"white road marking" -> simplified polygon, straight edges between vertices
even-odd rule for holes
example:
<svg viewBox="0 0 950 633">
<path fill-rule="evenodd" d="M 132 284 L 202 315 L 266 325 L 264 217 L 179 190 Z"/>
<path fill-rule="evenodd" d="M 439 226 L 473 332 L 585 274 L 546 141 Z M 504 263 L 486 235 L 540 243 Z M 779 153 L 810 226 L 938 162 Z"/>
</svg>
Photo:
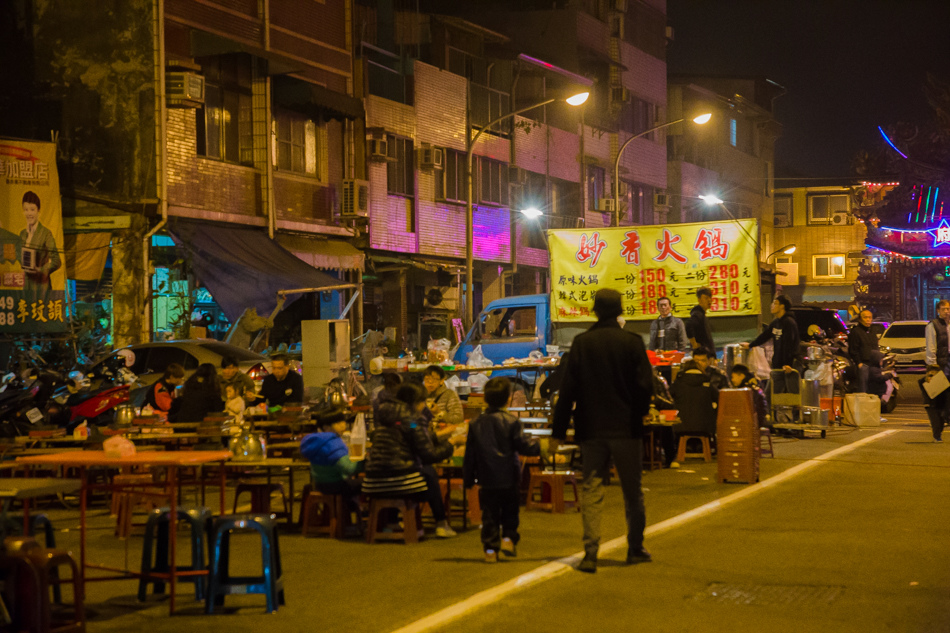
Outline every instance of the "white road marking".
<svg viewBox="0 0 950 633">
<path fill-rule="evenodd" d="M 546 564 L 503 583 L 485 590 L 398 629 L 392 633 L 421 633 L 442 627 L 471 612 L 495 602 L 512 593 L 554 578 L 573 570 L 574 566 L 584 555 L 583 551 Z M 861 439 L 813 458 L 786 470 L 757 484 L 751 485 L 731 494 L 650 526 L 644 532 L 645 537 L 656 536 L 711 513 L 806 472 L 829 460 L 900 431 L 892 428 Z M 599 553 L 608 553 L 626 546 L 626 534 L 602 544 Z"/>
</svg>

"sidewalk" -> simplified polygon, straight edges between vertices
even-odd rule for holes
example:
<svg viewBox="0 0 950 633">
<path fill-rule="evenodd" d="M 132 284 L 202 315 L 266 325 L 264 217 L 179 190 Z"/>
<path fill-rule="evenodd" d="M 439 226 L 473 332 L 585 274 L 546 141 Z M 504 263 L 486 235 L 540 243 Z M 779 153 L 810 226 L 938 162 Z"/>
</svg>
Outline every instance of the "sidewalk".
<svg viewBox="0 0 950 633">
<path fill-rule="evenodd" d="M 553 629 L 614 630 L 642 621 L 657 631 L 705 630 L 712 614 L 722 613 L 722 631 L 731 622 L 795 622 L 797 608 L 774 613 L 772 607 L 724 605 L 704 593 L 715 581 L 737 586 L 846 586 L 834 604 L 850 606 L 858 594 L 897 599 L 884 591 L 899 579 L 905 592 L 908 585 L 885 566 L 887 560 L 917 579 L 914 596 L 927 596 L 945 607 L 947 580 L 940 584 L 937 570 L 949 563 L 932 545 L 949 518 L 942 494 L 950 458 L 949 446 L 931 444 L 922 409 L 914 405 L 897 409 L 883 428 L 898 432 L 789 480 L 647 540 L 657 562 L 630 569 L 609 564 L 623 559 L 625 548 L 606 556 L 600 572 L 592 578 L 571 570 L 551 580 L 504 597 L 500 603 L 469 613 L 443 629 L 481 631 L 495 625 L 541 631 Z M 523 511 L 519 558 L 494 565 L 484 564 L 476 528 L 450 540 L 428 539 L 414 546 L 303 538 L 293 534 L 281 535 L 287 605 L 271 616 L 263 613 L 263 596 L 229 596 L 225 615 L 203 616 L 203 605 L 192 602 L 189 583 L 180 586 L 180 615 L 169 619 L 166 600 L 151 598 L 144 605 L 135 601 L 136 581 L 88 584 L 89 631 L 123 631 L 146 628 L 155 633 L 221 626 L 237 632 L 267 630 L 274 626 L 286 631 L 392 631 L 580 550 L 581 521 L 578 512 L 561 515 Z M 650 472 L 643 479 L 650 526 L 750 487 L 715 483 L 716 464 L 690 460 L 679 469 Z M 836 428 L 824 439 L 775 439 L 775 459 L 762 459 L 762 481 L 878 431 Z M 94 520 L 104 528 L 90 534 L 90 560 L 122 564 L 125 547 L 113 537 L 104 510 Z M 619 486 L 609 488 L 603 526 L 606 539 L 624 534 Z M 136 569 L 141 553 L 141 537 L 128 540 L 128 559 Z M 61 548 L 77 545 L 77 531 L 57 534 Z M 51 513 L 57 527 L 76 523 L 58 510 Z M 906 608 L 936 614 L 939 610 L 906 600 Z M 260 559 L 249 538 L 243 551 L 252 562 Z M 836 620 L 820 630 L 847 630 Z"/>
</svg>

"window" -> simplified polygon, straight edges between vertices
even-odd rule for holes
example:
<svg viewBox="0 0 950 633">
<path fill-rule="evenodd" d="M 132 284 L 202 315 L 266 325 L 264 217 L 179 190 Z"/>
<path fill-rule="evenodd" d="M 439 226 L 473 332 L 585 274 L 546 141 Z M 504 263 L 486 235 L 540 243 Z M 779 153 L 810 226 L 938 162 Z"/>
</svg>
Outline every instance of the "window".
<svg viewBox="0 0 950 633">
<path fill-rule="evenodd" d="M 387 135 L 388 156 L 390 160 L 387 164 L 387 190 L 389 194 L 400 195 L 410 197 L 414 196 L 414 162 L 413 143 L 412 139 L 391 135 Z"/>
<path fill-rule="evenodd" d="M 775 196 L 774 201 L 774 227 L 789 227 L 793 226 L 792 203 L 792 196 Z"/>
<path fill-rule="evenodd" d="M 736 147 L 738 139 L 738 131 L 737 120 L 732 117 L 729 121 L 729 141 L 731 146 Z"/>
<path fill-rule="evenodd" d="M 653 188 L 648 186 L 627 181 L 622 181 L 621 188 L 622 193 L 621 200 L 624 210 L 624 223 L 633 224 L 644 224 L 652 222 L 653 212 Z"/>
<path fill-rule="evenodd" d="M 435 200 L 446 201 L 465 202 L 466 198 L 466 184 L 465 179 L 466 153 L 446 148 L 443 153 L 444 159 L 442 168 L 435 171 Z"/>
<path fill-rule="evenodd" d="M 587 191 L 589 203 L 589 209 L 594 210 L 600 210 L 600 199 L 608 197 L 605 193 L 605 169 L 594 165 L 588 165 L 586 170 L 587 176 Z"/>
<path fill-rule="evenodd" d="M 483 316 L 480 329 L 482 343 L 507 342 L 514 338 L 527 339 L 532 339 L 537 337 L 536 307 L 513 307 L 511 308 L 498 308 Z"/>
<path fill-rule="evenodd" d="M 816 278 L 841 278 L 845 276 L 845 257 L 842 253 L 832 255 L 818 255 L 813 257 L 813 276 Z"/>
<path fill-rule="evenodd" d="M 813 195 L 808 197 L 808 220 L 810 224 L 827 224 L 838 223 L 834 217 L 839 217 L 843 214 L 845 218 L 849 208 L 849 196 L 846 194 L 830 194 L 828 195 Z"/>
<path fill-rule="evenodd" d="M 253 164 L 250 56 L 244 55 L 223 55 L 201 60 L 205 81 L 205 105 L 196 111 L 197 154 L 236 163 Z"/>
<path fill-rule="evenodd" d="M 502 206 L 508 206 L 508 167 L 506 163 L 478 156 L 478 187 L 480 203 Z"/>
<path fill-rule="evenodd" d="M 317 138 L 315 122 L 295 113 L 277 112 L 274 119 L 276 141 L 275 146 L 276 157 L 275 164 L 278 170 L 313 176 L 317 176 Z"/>
<path fill-rule="evenodd" d="M 656 105 L 634 96 L 631 99 L 623 104 L 621 112 L 620 126 L 623 131 L 633 135 L 639 134 L 655 126 L 656 117 Z M 652 132 L 643 137 L 653 141 L 656 134 Z"/>
</svg>

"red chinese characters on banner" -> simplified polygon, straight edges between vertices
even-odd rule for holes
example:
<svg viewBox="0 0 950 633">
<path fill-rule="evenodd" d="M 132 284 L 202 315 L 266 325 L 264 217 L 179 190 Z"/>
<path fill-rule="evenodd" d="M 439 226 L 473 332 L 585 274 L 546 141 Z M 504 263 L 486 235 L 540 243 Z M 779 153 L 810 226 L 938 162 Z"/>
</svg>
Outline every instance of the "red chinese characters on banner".
<svg viewBox="0 0 950 633">
<path fill-rule="evenodd" d="M 593 232 L 589 238 L 586 233 L 581 235 L 579 247 L 575 255 L 576 260 L 583 263 L 590 260 L 589 266 L 592 268 L 597 265 L 602 252 L 607 245 L 606 241 L 600 239 L 598 232 Z"/>
<path fill-rule="evenodd" d="M 621 244 L 621 256 L 624 257 L 627 264 L 640 265 L 640 252 L 641 242 L 637 231 L 629 231 L 625 233 L 625 237 Z"/>
<path fill-rule="evenodd" d="M 693 247 L 699 254 L 700 261 L 704 261 L 717 257 L 724 260 L 727 259 L 729 248 L 729 242 L 722 242 L 722 229 L 718 228 L 710 229 L 700 229 Z"/>
<path fill-rule="evenodd" d="M 672 247 L 682 240 L 681 236 L 672 234 L 668 229 L 664 229 L 662 238 L 656 241 L 656 247 L 659 253 L 653 260 L 659 262 L 665 261 L 668 257 L 681 264 L 686 264 L 688 260 L 687 257 L 678 252 Z"/>
</svg>

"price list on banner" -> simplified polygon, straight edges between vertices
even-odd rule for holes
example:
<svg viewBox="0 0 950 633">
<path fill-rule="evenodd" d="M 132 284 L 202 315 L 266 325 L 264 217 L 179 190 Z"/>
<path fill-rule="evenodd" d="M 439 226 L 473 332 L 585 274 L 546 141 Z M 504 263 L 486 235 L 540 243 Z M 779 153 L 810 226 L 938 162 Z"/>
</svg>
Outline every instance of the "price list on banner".
<svg viewBox="0 0 950 633">
<path fill-rule="evenodd" d="M 575 230 L 553 230 L 548 232 L 551 258 L 553 318 L 560 321 L 593 321 L 593 300 L 598 289 L 609 288 L 619 291 L 624 299 L 624 315 L 627 320 L 654 319 L 659 313 L 657 303 L 660 298 L 669 298 L 674 314 L 685 317 L 696 302 L 695 290 L 705 287 L 711 290 L 710 316 L 756 315 L 760 313 L 759 282 L 755 245 L 748 236 L 756 233 L 755 220 L 740 220 L 736 222 L 682 224 L 663 226 L 646 226 Z"/>
</svg>

